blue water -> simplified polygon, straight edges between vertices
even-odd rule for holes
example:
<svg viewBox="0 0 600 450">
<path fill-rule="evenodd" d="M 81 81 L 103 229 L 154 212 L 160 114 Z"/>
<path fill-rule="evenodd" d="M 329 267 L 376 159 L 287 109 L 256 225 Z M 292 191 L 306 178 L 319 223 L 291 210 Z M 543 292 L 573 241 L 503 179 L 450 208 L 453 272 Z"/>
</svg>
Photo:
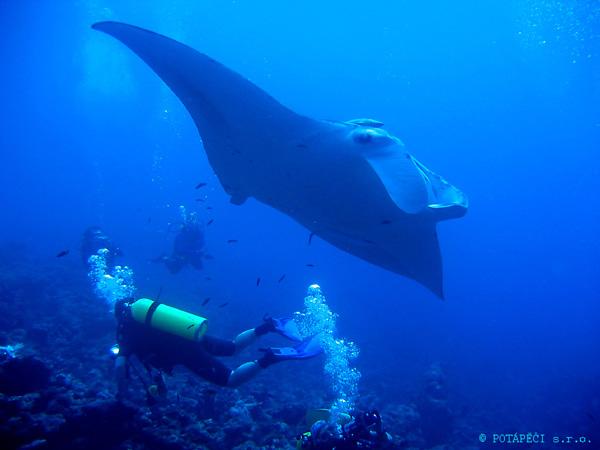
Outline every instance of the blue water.
<svg viewBox="0 0 600 450">
<path fill-rule="evenodd" d="M 431 363 L 439 362 L 446 373 L 454 403 L 491 418 L 483 432 L 535 431 L 587 436 L 600 428 L 600 241 L 597 235 L 600 223 L 600 7 L 596 1 L 536 0 L 491 2 L 369 2 L 191 1 L 81 1 L 75 2 L 2 2 L 0 7 L 2 107 L 0 111 L 0 240 L 25 242 L 29 252 L 45 264 L 83 271 L 77 252 L 82 231 L 89 225 L 100 225 L 125 252 L 124 260 L 135 272 L 139 294 L 153 296 L 159 291 L 174 304 L 195 308 L 206 297 L 230 302 L 227 311 L 208 309 L 212 327 L 226 335 L 259 322 L 266 311 L 275 315 L 300 310 L 307 285 L 319 282 L 338 318 L 339 333 L 354 340 L 362 351 L 356 363 L 363 375 L 359 391 L 386 393 L 388 402 L 405 401 Z M 346 254 L 315 237 L 309 247 L 307 231 L 282 214 L 251 199 L 242 206 L 232 206 L 207 161 L 191 119 L 177 99 L 145 64 L 118 42 L 89 28 L 98 20 L 116 20 L 141 26 L 180 40 L 241 73 L 290 108 L 310 117 L 341 120 L 363 117 L 377 118 L 406 143 L 410 153 L 469 195 L 470 209 L 465 218 L 441 223 L 438 227 L 443 256 L 446 300 L 442 301 L 415 283 Z M 179 204 L 198 212 L 203 220 L 215 219 L 206 229 L 207 250 L 214 256 L 202 273 L 189 270 L 174 277 L 149 260 L 170 249 L 169 223 L 177 222 Z M 63 248 L 72 251 L 65 259 L 54 255 Z"/>
</svg>

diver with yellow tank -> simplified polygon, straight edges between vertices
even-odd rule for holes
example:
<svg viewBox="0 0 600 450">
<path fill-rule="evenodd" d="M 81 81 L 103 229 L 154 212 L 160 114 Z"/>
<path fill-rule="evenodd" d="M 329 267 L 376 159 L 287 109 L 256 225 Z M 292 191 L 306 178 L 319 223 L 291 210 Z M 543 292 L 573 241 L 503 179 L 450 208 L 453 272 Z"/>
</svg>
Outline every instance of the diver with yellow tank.
<svg viewBox="0 0 600 450">
<path fill-rule="evenodd" d="M 132 357 L 136 357 L 143 365 L 150 375 L 152 383 L 148 389 L 159 393 L 164 390 L 163 372 L 170 373 L 175 365 L 181 365 L 208 381 L 221 386 L 235 387 L 251 379 L 263 369 L 277 362 L 286 360 L 310 358 L 323 352 L 317 338 L 311 337 L 301 340 L 292 319 L 284 318 L 277 319 L 266 317 L 261 325 L 244 331 L 231 340 L 220 339 L 206 334 L 208 323 L 207 319 L 147 298 L 142 298 L 135 301 L 133 299 L 121 300 L 115 304 L 115 313 L 117 321 L 117 344 L 112 351 L 117 355 L 116 366 L 118 385 L 118 398 L 123 398 L 127 389 Z M 272 348 L 260 349 L 265 353 L 259 358 L 242 364 L 234 369 L 230 369 L 217 358 L 221 356 L 233 356 L 269 332 L 278 333 L 295 342 L 292 347 Z"/>
</svg>

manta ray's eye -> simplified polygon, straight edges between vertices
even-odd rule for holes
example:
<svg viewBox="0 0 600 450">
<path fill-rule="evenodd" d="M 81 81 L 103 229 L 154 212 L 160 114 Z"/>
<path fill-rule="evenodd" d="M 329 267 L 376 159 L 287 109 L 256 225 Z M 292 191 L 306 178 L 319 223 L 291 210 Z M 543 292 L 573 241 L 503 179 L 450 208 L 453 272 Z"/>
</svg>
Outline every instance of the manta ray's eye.
<svg viewBox="0 0 600 450">
<path fill-rule="evenodd" d="M 353 134 L 354 141 L 361 144 L 364 144 L 372 142 L 377 133 L 376 132 L 375 130 L 369 129 L 358 129 L 360 130 L 356 130 Z"/>
</svg>

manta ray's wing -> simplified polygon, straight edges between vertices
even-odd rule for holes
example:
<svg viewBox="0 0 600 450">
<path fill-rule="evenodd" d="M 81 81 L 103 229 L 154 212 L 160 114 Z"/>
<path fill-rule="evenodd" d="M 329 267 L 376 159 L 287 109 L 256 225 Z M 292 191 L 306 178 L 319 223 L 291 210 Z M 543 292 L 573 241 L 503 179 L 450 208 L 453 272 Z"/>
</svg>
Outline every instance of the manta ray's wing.
<svg viewBox="0 0 600 450">
<path fill-rule="evenodd" d="M 94 29 L 104 32 L 118 39 L 139 56 L 169 87 L 182 102 L 192 117 L 200 133 L 210 163 L 233 203 L 239 204 L 252 194 L 247 191 L 252 182 L 248 177 L 257 177 L 261 167 L 265 167 L 261 158 L 269 159 L 271 148 L 264 143 L 285 141 L 317 124 L 317 121 L 302 116 L 290 110 L 245 78 L 211 58 L 177 41 L 145 29 L 117 22 L 101 22 L 93 25 Z M 241 161 L 246 149 L 252 147 L 253 153 Z M 255 165 L 254 169 L 248 169 L 248 163 Z M 256 151 L 263 149 L 261 155 Z M 259 141 L 262 145 L 255 145 Z"/>
<path fill-rule="evenodd" d="M 322 230 L 317 233 L 320 237 L 344 251 L 348 252 L 376 265 L 410 278 L 428 288 L 440 298 L 444 298 L 442 278 L 442 260 L 434 221 L 423 223 L 416 229 L 407 229 L 403 223 L 399 222 L 385 225 L 374 224 L 364 233 L 365 237 L 355 238 L 341 234 L 333 230 Z"/>
</svg>

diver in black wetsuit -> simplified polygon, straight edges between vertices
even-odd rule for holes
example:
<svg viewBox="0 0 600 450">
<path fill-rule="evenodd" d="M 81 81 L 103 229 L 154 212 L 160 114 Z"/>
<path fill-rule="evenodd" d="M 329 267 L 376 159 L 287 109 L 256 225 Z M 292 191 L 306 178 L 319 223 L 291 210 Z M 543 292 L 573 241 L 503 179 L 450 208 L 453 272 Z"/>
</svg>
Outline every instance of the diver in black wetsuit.
<svg viewBox="0 0 600 450">
<path fill-rule="evenodd" d="M 83 264 L 87 266 L 90 256 L 97 254 L 98 250 L 105 248 L 109 251 L 108 252 L 105 257 L 106 261 L 108 267 L 113 267 L 115 258 L 122 255 L 121 250 L 113 244 L 110 238 L 104 233 L 102 229 L 96 226 L 90 226 L 84 232 L 82 238 L 80 251 Z"/>
<path fill-rule="evenodd" d="M 172 252 L 170 256 L 163 255 L 153 260 L 156 262 L 163 262 L 169 271 L 174 274 L 179 273 L 187 264 L 197 270 L 202 270 L 203 266 L 203 260 L 208 258 L 203 251 L 205 243 L 203 230 L 195 213 L 188 214 L 182 209 L 183 222 L 175 238 Z"/>
<path fill-rule="evenodd" d="M 189 265 L 197 270 L 202 270 L 203 266 L 202 260 L 204 257 L 203 249 L 204 245 L 204 235 L 199 223 L 185 223 L 175 238 L 173 249 L 171 256 L 165 258 L 164 262 L 168 269 L 172 273 L 178 273 L 185 265 Z"/>
<path fill-rule="evenodd" d="M 315 356 L 321 352 L 321 347 L 313 345 L 312 338 L 300 342 L 286 330 L 288 319 L 280 319 L 266 318 L 263 324 L 240 333 L 231 341 L 217 338 L 199 333 L 200 325 L 193 322 L 194 318 L 205 320 L 166 305 L 159 311 L 161 304 L 147 299 L 141 299 L 136 302 L 129 300 L 123 300 L 116 303 L 115 310 L 117 321 L 117 357 L 116 366 L 118 386 L 118 397 L 122 399 L 127 389 L 130 357 L 135 356 L 141 362 L 159 391 L 164 387 L 162 372 L 170 373 L 175 365 L 182 365 L 208 381 L 221 386 L 235 387 L 254 377 L 258 372 L 274 363 L 289 359 L 303 359 Z M 256 360 L 244 363 L 233 370 L 224 365 L 216 356 L 232 356 L 269 332 L 276 332 L 296 341 L 297 347 L 268 348 L 262 357 Z M 148 308 L 144 310 L 142 319 L 133 309 L 138 302 L 147 302 Z M 166 328 L 156 322 L 168 323 Z M 158 374 L 153 374 L 153 370 L 158 370 Z"/>
</svg>

